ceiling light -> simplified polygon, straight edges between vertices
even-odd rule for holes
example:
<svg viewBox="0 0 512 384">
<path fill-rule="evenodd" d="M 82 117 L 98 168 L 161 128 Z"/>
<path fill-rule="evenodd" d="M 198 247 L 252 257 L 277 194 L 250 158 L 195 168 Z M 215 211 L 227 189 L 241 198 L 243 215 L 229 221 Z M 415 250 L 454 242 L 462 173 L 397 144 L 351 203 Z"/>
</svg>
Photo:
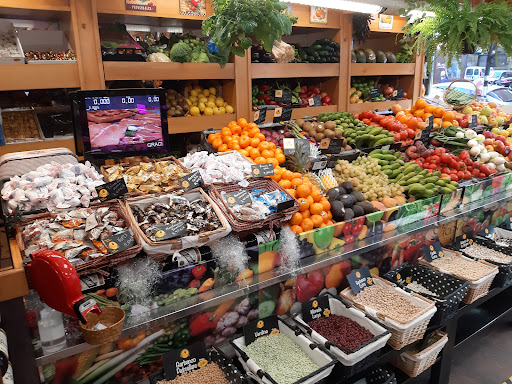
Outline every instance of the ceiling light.
<svg viewBox="0 0 512 384">
<path fill-rule="evenodd" d="M 409 22 L 412 23 L 416 20 L 425 17 L 434 17 L 436 16 L 434 12 L 418 10 L 412 10 L 407 13 L 407 14 L 410 18 Z"/>
<path fill-rule="evenodd" d="M 371 14 L 376 14 L 381 12 L 383 8 L 381 6 L 372 4 L 358 2 L 354 1 L 336 0 L 288 0 L 288 2 L 300 4 L 305 5 L 322 7 L 352 12 L 364 13 Z"/>
</svg>

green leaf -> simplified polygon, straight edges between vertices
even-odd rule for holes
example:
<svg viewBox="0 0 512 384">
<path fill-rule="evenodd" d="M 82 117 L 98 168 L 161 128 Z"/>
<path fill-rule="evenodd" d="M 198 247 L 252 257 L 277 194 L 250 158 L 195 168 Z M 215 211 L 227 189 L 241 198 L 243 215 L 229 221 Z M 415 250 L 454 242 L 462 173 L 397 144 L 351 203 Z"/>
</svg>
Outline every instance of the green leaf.
<svg viewBox="0 0 512 384">
<path fill-rule="evenodd" d="M 248 37 L 245 37 L 241 40 L 240 45 L 244 50 L 245 50 L 252 46 L 252 39 Z"/>
<path fill-rule="evenodd" d="M 245 51 L 242 47 L 234 45 L 231 48 L 231 52 L 236 55 L 238 56 L 245 57 Z"/>
</svg>

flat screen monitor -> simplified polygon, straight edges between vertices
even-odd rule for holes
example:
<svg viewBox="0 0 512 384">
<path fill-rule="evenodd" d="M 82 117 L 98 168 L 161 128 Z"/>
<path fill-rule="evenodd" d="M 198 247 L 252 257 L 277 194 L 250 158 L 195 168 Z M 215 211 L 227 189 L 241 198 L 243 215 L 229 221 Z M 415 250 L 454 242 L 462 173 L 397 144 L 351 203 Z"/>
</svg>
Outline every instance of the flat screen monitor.
<svg viewBox="0 0 512 384">
<path fill-rule="evenodd" d="M 79 91 L 74 94 L 73 103 L 73 111 L 75 131 L 75 143 L 78 154 L 91 158 L 111 158 L 142 155 L 164 154 L 169 152 L 169 140 L 165 93 L 163 89 L 118 89 L 114 90 Z"/>
</svg>

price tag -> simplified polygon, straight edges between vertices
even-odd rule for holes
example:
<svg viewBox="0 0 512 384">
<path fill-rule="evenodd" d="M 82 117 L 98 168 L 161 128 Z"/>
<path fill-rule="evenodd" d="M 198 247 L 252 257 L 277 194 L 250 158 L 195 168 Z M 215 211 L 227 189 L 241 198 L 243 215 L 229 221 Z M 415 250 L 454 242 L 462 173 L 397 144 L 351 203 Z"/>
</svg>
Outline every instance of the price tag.
<svg viewBox="0 0 512 384">
<path fill-rule="evenodd" d="M 250 194 L 245 190 L 240 190 L 238 191 L 233 192 L 229 193 L 226 193 L 226 201 L 229 207 L 232 207 L 236 205 L 243 205 L 251 203 L 252 200 Z"/>
<path fill-rule="evenodd" d="M 110 252 L 110 254 L 115 254 L 130 248 L 135 245 L 135 241 L 132 233 L 128 230 L 126 230 L 115 234 L 103 240 L 103 242 L 107 248 Z"/>
<path fill-rule="evenodd" d="M 399 272 L 395 274 L 394 279 L 398 282 L 404 284 L 404 283 L 407 284 L 411 283 L 412 279 L 410 276 L 404 276 Z"/>
<path fill-rule="evenodd" d="M 430 134 L 432 130 L 433 126 L 433 121 L 434 117 L 429 115 L 427 127 L 422 131 L 421 130 L 421 135 L 420 140 L 425 143 L 428 143 L 430 139 Z"/>
<path fill-rule="evenodd" d="M 372 100 L 378 97 L 380 97 L 381 94 L 380 89 L 376 88 L 371 88 L 369 94 L 369 98 Z"/>
<path fill-rule="evenodd" d="M 473 244 L 474 240 L 466 234 L 462 234 L 464 235 L 457 236 L 455 240 L 455 244 L 454 248 L 457 250 L 461 250 L 464 249 Z"/>
<path fill-rule="evenodd" d="M 290 208 L 294 206 L 294 199 L 289 199 L 291 200 L 288 200 L 278 203 L 276 208 L 277 212 L 280 212 L 286 209 Z"/>
<path fill-rule="evenodd" d="M 312 163 L 312 169 L 313 171 L 325 169 L 327 167 L 328 161 L 326 160 L 322 161 L 316 161 Z"/>
<path fill-rule="evenodd" d="M 96 187 L 96 189 L 99 199 L 101 202 L 122 197 L 124 194 L 129 193 L 124 178 L 119 179 L 115 180 Z"/>
<path fill-rule="evenodd" d="M 178 237 L 182 237 L 187 235 L 187 230 L 185 221 L 179 221 L 172 223 L 168 224 L 156 225 L 153 231 L 153 234 L 157 241 L 162 241 Z"/>
<path fill-rule="evenodd" d="M 473 129 L 477 127 L 478 121 L 478 116 L 476 115 L 471 115 L 468 124 L 468 128 Z"/>
<path fill-rule="evenodd" d="M 186 191 L 202 186 L 204 182 L 199 171 L 195 171 L 178 179 L 179 183 L 185 192 Z"/>
<path fill-rule="evenodd" d="M 310 143 L 308 139 L 283 138 L 283 152 L 285 155 L 288 154 L 293 154 L 295 153 L 295 149 L 296 143 L 297 141 L 297 147 L 304 153 L 309 157 L 310 153 Z"/>
<path fill-rule="evenodd" d="M 255 340 L 260 337 L 270 335 L 274 335 L 280 333 L 279 328 L 277 315 L 272 315 L 262 319 L 256 320 L 248 324 L 243 327 L 243 332 L 245 339 L 245 344 L 249 345 Z"/>
<path fill-rule="evenodd" d="M 353 292 L 355 296 L 365 288 L 374 284 L 373 279 L 370 272 L 368 267 L 366 266 L 349 274 L 347 277 Z"/>
<path fill-rule="evenodd" d="M 311 107 L 322 106 L 321 98 L 320 96 L 316 96 L 314 97 L 310 97 L 308 101 L 309 106 Z"/>
<path fill-rule="evenodd" d="M 478 235 L 491 240 L 495 241 L 496 237 L 497 239 L 497 234 L 495 233 L 495 229 L 493 226 L 489 225 L 488 227 L 478 233 Z"/>
<path fill-rule="evenodd" d="M 271 163 L 263 163 L 265 164 L 260 164 L 252 165 L 252 175 L 255 177 L 265 177 L 274 175 L 274 171 L 273 164 Z"/>
<path fill-rule="evenodd" d="M 198 342 L 182 349 L 178 349 L 167 352 L 163 355 L 163 363 L 165 374 L 165 380 L 174 380 L 178 375 L 204 367 L 209 363 L 209 356 L 204 343 L 202 342 Z"/>
<path fill-rule="evenodd" d="M 275 100 L 276 102 L 280 102 L 284 104 L 290 104 L 292 100 L 292 91 L 288 89 L 284 89 L 286 90 L 276 90 L 275 93 Z"/>
<path fill-rule="evenodd" d="M 307 323 L 313 320 L 323 317 L 329 317 L 331 313 L 329 301 L 329 297 L 326 295 L 322 295 L 315 299 L 302 304 L 302 319 Z"/>
<path fill-rule="evenodd" d="M 395 89 L 392 95 L 392 99 L 394 100 L 398 100 L 403 98 L 403 89 Z"/>
<path fill-rule="evenodd" d="M 431 263 L 434 259 L 435 260 L 444 256 L 444 252 L 443 252 L 441 244 L 438 241 L 433 244 L 425 246 L 423 246 L 424 256 L 425 260 Z"/>
<path fill-rule="evenodd" d="M 324 138 L 320 143 L 319 148 L 322 154 L 339 154 L 343 145 L 343 139 L 336 139 Z"/>
<path fill-rule="evenodd" d="M 266 108 L 262 108 L 257 110 L 256 110 L 254 114 L 254 123 L 259 124 L 265 122 L 266 118 L 267 109 Z"/>
<path fill-rule="evenodd" d="M 290 106 L 287 106 L 283 107 L 278 107 L 274 109 L 274 113 L 273 122 L 275 124 L 285 121 L 287 121 L 291 120 L 292 112 L 292 107 Z"/>
</svg>

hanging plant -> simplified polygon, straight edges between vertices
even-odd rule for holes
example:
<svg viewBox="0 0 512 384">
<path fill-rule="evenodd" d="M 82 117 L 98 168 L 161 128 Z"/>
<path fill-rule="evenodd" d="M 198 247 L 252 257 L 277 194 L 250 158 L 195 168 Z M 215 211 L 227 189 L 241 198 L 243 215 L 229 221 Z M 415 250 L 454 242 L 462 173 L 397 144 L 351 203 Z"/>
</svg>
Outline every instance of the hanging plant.
<svg viewBox="0 0 512 384">
<path fill-rule="evenodd" d="M 366 42 L 370 35 L 370 24 L 373 18 L 370 14 L 357 14 L 359 13 L 353 15 L 353 37 L 357 39 L 359 44 Z"/>
<path fill-rule="evenodd" d="M 427 71 L 431 73 L 433 61 L 440 56 L 445 58 L 450 64 L 456 57 L 460 62 L 461 55 L 474 52 L 478 46 L 483 52 L 488 52 L 491 44 L 501 45 L 508 56 L 512 56 L 512 30 L 511 26 L 512 14 L 512 7 L 504 0 L 479 3 L 472 6 L 469 0 L 428 0 L 407 0 L 408 10 L 401 10 L 402 14 L 407 15 L 409 10 L 416 9 L 433 12 L 436 17 L 430 17 L 425 14 L 411 23 L 410 17 L 406 16 L 406 24 L 403 30 L 405 36 L 414 39 L 413 46 L 415 53 L 419 55 L 423 49 L 427 57 L 433 59 L 428 61 Z"/>
<path fill-rule="evenodd" d="M 217 62 L 223 66 L 227 63 L 230 53 L 243 57 L 245 56 L 245 50 L 252 46 L 253 40 L 261 44 L 266 51 L 271 52 L 275 40 L 281 41 L 282 35 L 290 35 L 292 31 L 292 25 L 297 22 L 297 18 L 290 15 L 287 11 L 287 4 L 276 0 L 213 0 L 213 15 L 203 21 L 202 26 L 203 34 L 211 37 L 217 48 Z"/>
</svg>

